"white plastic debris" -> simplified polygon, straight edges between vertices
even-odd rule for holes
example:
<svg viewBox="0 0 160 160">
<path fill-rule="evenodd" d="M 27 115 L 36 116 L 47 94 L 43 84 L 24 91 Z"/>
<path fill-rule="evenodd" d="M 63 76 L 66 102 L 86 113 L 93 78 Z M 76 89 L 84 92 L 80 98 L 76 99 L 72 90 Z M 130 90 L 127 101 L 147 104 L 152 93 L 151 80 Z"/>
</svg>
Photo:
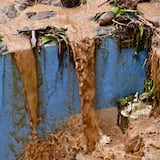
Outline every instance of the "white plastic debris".
<svg viewBox="0 0 160 160">
<path fill-rule="evenodd" d="M 132 119 L 136 119 L 140 116 L 145 115 L 149 115 L 150 111 L 151 113 L 152 105 L 145 104 L 142 100 L 140 100 L 138 96 L 138 92 L 137 91 L 134 97 L 133 102 L 128 102 L 128 105 L 121 111 L 121 115 L 123 115 L 125 117 Z"/>
</svg>

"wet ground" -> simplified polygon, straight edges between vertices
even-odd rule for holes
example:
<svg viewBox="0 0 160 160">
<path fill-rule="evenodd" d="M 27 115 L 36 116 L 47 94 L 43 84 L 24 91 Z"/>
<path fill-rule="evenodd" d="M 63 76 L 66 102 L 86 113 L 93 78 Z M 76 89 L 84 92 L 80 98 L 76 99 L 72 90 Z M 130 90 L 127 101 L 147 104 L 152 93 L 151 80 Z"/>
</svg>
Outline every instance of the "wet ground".
<svg viewBox="0 0 160 160">
<path fill-rule="evenodd" d="M 83 134 L 82 119 L 81 115 L 76 115 L 69 117 L 68 122 L 58 130 L 57 133 L 51 135 L 49 139 L 45 141 L 40 141 L 35 144 L 28 145 L 25 149 L 25 155 L 27 160 L 35 160 L 39 159 L 44 160 L 50 159 L 61 160 L 61 159 L 70 160 L 74 159 L 79 160 L 160 160 L 160 118 L 147 117 L 139 117 L 138 119 L 130 121 L 128 128 L 124 134 L 117 124 L 117 115 L 118 113 L 117 108 L 113 107 L 111 108 L 102 110 L 97 112 L 98 119 L 100 127 L 104 133 L 111 137 L 111 143 L 104 146 L 96 146 L 96 149 L 92 153 L 86 154 L 86 150 L 85 139 Z M 153 24 L 158 31 L 160 27 L 160 5 L 159 1 L 154 3 L 144 3 L 138 4 L 138 9 L 143 17 Z M 158 42 L 156 42 L 156 47 L 160 48 L 159 47 Z"/>
<path fill-rule="evenodd" d="M 117 114 L 118 112 L 116 107 L 112 107 L 108 109 L 103 109 L 97 112 L 98 119 L 99 121 L 100 127 L 103 131 L 103 132 L 111 137 L 111 143 L 104 146 L 97 146 L 95 150 L 89 154 L 85 154 L 86 147 L 83 132 L 81 115 L 76 115 L 69 117 L 68 122 L 60 128 L 56 134 L 51 134 L 47 141 L 40 141 L 35 144 L 28 145 L 25 149 L 26 160 L 53 160 L 51 159 L 60 160 L 94 160 L 159 160 L 160 156 L 160 118 L 141 117 L 136 120 L 132 120 L 129 124 L 129 127 L 124 135 L 121 130 L 117 125 Z"/>
</svg>

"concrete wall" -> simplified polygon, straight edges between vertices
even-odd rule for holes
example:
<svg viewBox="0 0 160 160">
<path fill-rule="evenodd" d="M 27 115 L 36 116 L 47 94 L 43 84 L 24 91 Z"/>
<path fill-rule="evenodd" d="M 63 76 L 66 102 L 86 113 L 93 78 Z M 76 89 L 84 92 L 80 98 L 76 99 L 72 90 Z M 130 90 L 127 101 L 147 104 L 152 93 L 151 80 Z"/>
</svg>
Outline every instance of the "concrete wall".
<svg viewBox="0 0 160 160">
<path fill-rule="evenodd" d="M 39 95 L 39 114 L 42 119 L 38 126 L 38 132 L 40 137 L 44 137 L 47 136 L 48 131 L 54 131 L 65 120 L 67 116 L 80 112 L 80 99 L 79 97 L 77 80 L 74 66 L 69 57 L 69 53 L 66 52 L 63 63 L 60 66 L 57 55 L 57 47 L 53 42 L 49 45 L 46 45 L 41 51 L 37 58 Z M 143 91 L 145 75 L 145 68 L 142 67 L 147 54 L 143 50 L 139 55 L 139 59 L 135 59 L 133 56 L 135 48 L 130 48 L 124 49 L 119 53 L 116 40 L 108 38 L 103 41 L 96 55 L 95 74 L 96 72 L 96 88 L 95 107 L 98 109 L 112 106 L 116 104 L 117 98 L 126 96 L 131 93 L 139 92 Z M 21 160 L 23 157 L 21 150 L 25 144 L 29 141 L 30 128 L 28 115 L 25 108 L 25 102 L 23 94 L 23 89 L 19 73 L 16 67 L 15 63 L 10 54 L 4 56 L 0 56 L 0 158 L 4 160 Z"/>
</svg>

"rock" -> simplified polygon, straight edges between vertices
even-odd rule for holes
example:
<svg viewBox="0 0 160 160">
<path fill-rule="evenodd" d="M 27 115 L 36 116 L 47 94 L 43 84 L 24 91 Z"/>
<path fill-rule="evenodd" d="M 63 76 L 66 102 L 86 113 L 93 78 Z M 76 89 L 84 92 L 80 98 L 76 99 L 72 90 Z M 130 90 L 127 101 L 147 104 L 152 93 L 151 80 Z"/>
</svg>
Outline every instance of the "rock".
<svg viewBox="0 0 160 160">
<path fill-rule="evenodd" d="M 3 24 L 7 22 L 6 18 L 4 16 L 0 16 L 0 24 Z"/>
<path fill-rule="evenodd" d="M 18 13 L 14 6 L 15 5 L 9 5 L 11 6 L 7 6 L 2 9 L 2 12 L 5 14 L 7 18 L 12 19 L 17 17 Z"/>
<path fill-rule="evenodd" d="M 111 12 L 108 12 L 104 14 L 100 17 L 99 21 L 98 21 L 100 26 L 104 26 L 111 25 L 112 24 L 112 20 L 114 17 L 114 13 L 110 11 Z"/>
<path fill-rule="evenodd" d="M 25 10 L 28 6 L 28 4 L 26 3 L 21 3 L 18 7 L 19 10 L 21 11 Z"/>
<path fill-rule="evenodd" d="M 40 20 L 49 18 L 57 16 L 55 15 L 57 14 L 53 11 L 44 11 L 42 12 L 37 12 L 39 13 L 35 12 L 28 12 L 26 13 L 27 17 L 28 18 L 32 20 Z"/>
<path fill-rule="evenodd" d="M 0 55 L 5 55 L 9 53 L 9 52 L 5 43 L 4 42 L 0 42 Z"/>
</svg>

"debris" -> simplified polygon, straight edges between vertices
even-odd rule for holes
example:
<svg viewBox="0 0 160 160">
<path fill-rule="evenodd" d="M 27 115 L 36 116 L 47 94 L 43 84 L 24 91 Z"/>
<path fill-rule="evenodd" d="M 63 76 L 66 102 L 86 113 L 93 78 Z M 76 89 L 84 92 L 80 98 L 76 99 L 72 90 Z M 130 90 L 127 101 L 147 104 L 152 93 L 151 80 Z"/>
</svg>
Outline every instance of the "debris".
<svg viewBox="0 0 160 160">
<path fill-rule="evenodd" d="M 63 6 L 69 8 L 75 7 L 80 5 L 81 3 L 81 1 L 79 0 L 61 0 Z"/>
<path fill-rule="evenodd" d="M 142 101 L 139 99 L 138 94 L 139 93 L 136 93 L 134 99 L 133 98 L 132 102 L 128 102 L 128 105 L 122 109 L 120 113 L 123 115 L 121 116 L 128 117 L 130 119 L 136 119 L 140 116 L 145 115 L 149 115 L 151 111 L 152 107 L 152 105 L 146 104 Z"/>
</svg>

